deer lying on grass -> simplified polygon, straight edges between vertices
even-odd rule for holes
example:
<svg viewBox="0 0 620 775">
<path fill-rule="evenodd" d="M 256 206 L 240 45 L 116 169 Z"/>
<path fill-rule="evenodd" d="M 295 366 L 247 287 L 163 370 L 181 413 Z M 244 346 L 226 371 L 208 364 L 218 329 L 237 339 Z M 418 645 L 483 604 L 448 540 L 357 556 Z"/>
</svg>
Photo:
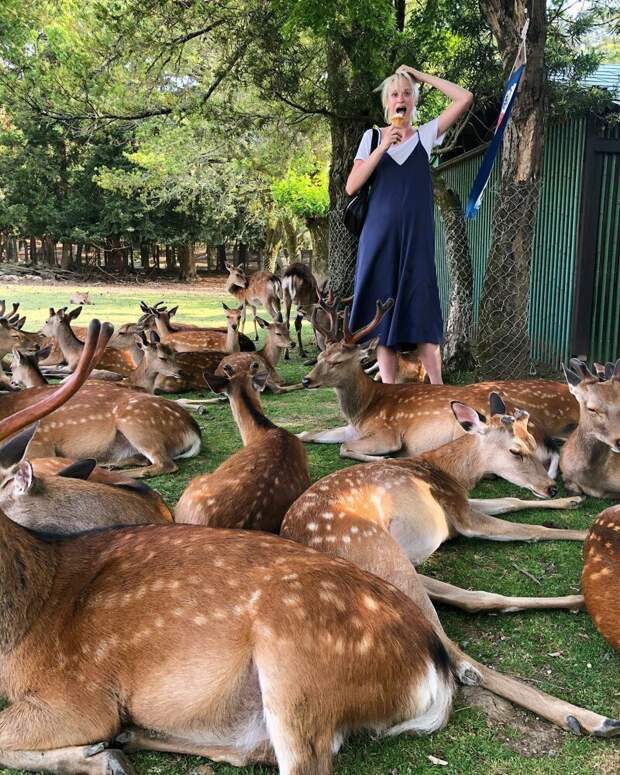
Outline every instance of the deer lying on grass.
<svg viewBox="0 0 620 775">
<path fill-rule="evenodd" d="M 277 763 L 283 775 L 331 772 L 331 760 L 349 730 L 367 727 L 385 734 L 432 731 L 448 721 L 453 691 L 449 659 L 435 632 L 416 605 L 398 591 L 349 564 L 279 538 L 245 531 L 213 530 L 189 526 L 145 526 L 102 531 L 55 543 L 45 543 L 0 513 L 0 555 L 4 603 L 0 608 L 0 688 L 12 705 L 0 712 L 0 766 L 94 775 L 132 773 L 132 767 L 122 752 L 99 744 L 114 739 L 128 747 L 192 753 L 235 764 Z M 69 391 L 65 384 L 23 414 L 0 423 L 0 439 L 56 408 Z M 71 389 L 86 372 L 80 365 L 71 379 Z M 137 725 L 119 736 L 123 725 Z M 341 616 L 342 607 L 356 620 Z"/>
<path fill-rule="evenodd" d="M 282 321 L 280 302 L 282 295 L 282 286 L 280 278 L 271 272 L 263 271 L 255 272 L 248 277 L 242 265 L 235 266 L 230 262 L 226 262 L 225 266 L 229 274 L 226 283 L 226 290 L 235 297 L 238 302 L 243 305 L 243 316 L 241 320 L 241 331 L 244 331 L 246 307 L 250 305 L 253 315 L 255 334 L 255 341 L 259 340 L 256 320 L 257 314 L 257 306 L 262 305 L 274 321 Z"/>
<path fill-rule="evenodd" d="M 593 376 L 583 362 L 573 359 L 565 373 L 569 388 L 579 403 L 579 424 L 561 450 L 560 465 L 565 485 L 569 492 L 585 493 L 594 497 L 620 497 L 620 361 L 607 364 L 602 378 Z"/>
<path fill-rule="evenodd" d="M 156 330 L 162 340 L 171 345 L 178 352 L 187 352 L 212 350 L 225 352 L 242 351 L 254 351 L 255 347 L 251 339 L 239 332 L 238 325 L 245 311 L 240 306 L 238 310 L 230 309 L 223 303 L 227 319 L 227 326 L 206 328 L 185 324 L 171 324 L 169 319 L 176 314 L 178 307 L 168 310 L 164 307 L 157 307 L 150 308 L 141 301 L 141 308 L 144 313 L 140 319 L 139 326 L 147 330 Z M 231 330 L 231 322 L 235 324 Z"/>
<path fill-rule="evenodd" d="M 584 546 L 584 566 L 582 576 L 582 588 L 587 609 L 599 631 L 615 650 L 620 652 L 620 504 L 604 510 L 593 524 L 590 530 Z"/>
<path fill-rule="evenodd" d="M 294 262 L 288 266 L 283 274 L 281 283 L 285 309 L 285 316 L 286 330 L 290 331 L 290 316 L 292 304 L 296 306 L 296 317 L 294 323 L 299 349 L 299 353 L 302 358 L 306 357 L 301 335 L 303 318 L 310 318 L 315 305 L 320 301 L 320 294 L 316 279 L 307 265 L 301 262 Z M 284 357 L 288 360 L 288 351 Z"/>
<path fill-rule="evenodd" d="M 144 458 L 150 465 L 127 472 L 133 476 L 152 476 L 177 470 L 174 459 L 195 456 L 200 448 L 200 431 L 195 421 L 187 411 L 174 402 L 134 390 L 118 383 L 92 381 L 85 384 L 76 398 L 69 401 L 55 414 L 40 423 L 28 449 L 29 458 L 56 456 L 77 459 L 91 457 L 100 462 L 118 465 L 144 465 Z M 0 398 L 0 418 L 6 417 L 16 411 L 27 407 L 48 392 L 53 391 L 54 386 L 42 385 Z M 165 363 L 155 356 L 155 364 Z"/>
<path fill-rule="evenodd" d="M 455 401 L 451 409 L 466 434 L 435 450 L 424 453 L 415 460 L 386 460 L 339 470 L 315 483 L 288 511 L 281 534 L 320 549 L 335 543 L 349 543 L 358 536 L 380 535 L 382 544 L 393 540 L 413 565 L 420 565 L 445 541 L 460 535 L 498 541 L 585 540 L 586 530 L 549 529 L 543 526 L 508 522 L 491 515 L 531 508 L 573 508 L 584 498 L 572 497 L 543 502 L 506 498 L 468 501 L 467 494 L 487 473 L 497 475 L 542 497 L 556 494 L 558 489 L 535 454 L 536 442 L 527 430 L 527 415 L 523 413 L 508 414 L 499 394 L 490 393 L 490 420 L 482 419 L 474 409 Z M 490 610 L 510 611 L 534 608 L 574 608 L 583 606 L 581 595 L 558 598 L 518 598 L 462 589 L 419 575 L 431 599 L 461 607 L 469 611 Z"/>
<path fill-rule="evenodd" d="M 225 356 L 215 370 L 216 374 L 224 375 L 222 369 L 226 364 L 230 364 L 236 369 L 243 369 L 248 370 L 251 364 L 256 361 L 260 364 L 261 370 L 265 372 L 267 377 L 266 388 L 277 394 L 303 389 L 303 384 L 285 385 L 285 379 L 277 372 L 276 367 L 280 359 L 282 352 L 287 353 L 289 347 L 293 346 L 285 322 L 276 322 L 269 323 L 257 316 L 257 323 L 267 332 L 264 347 L 255 353 L 235 353 Z"/>
<path fill-rule="evenodd" d="M 341 341 L 330 343 L 320 355 L 316 367 L 301 381 L 306 388 L 335 387 L 342 412 L 350 424 L 346 426 L 318 432 L 304 432 L 299 435 L 304 441 L 322 443 L 341 443 L 341 455 L 363 461 L 371 461 L 388 454 L 414 456 L 447 443 L 464 432 L 451 412 L 450 400 L 460 400 L 484 415 L 490 391 L 497 391 L 511 407 L 518 406 L 529 413 L 532 419 L 531 431 L 539 443 L 538 453 L 546 460 L 552 459 L 553 476 L 557 465 L 558 455 L 546 446 L 545 440 L 565 435 L 577 422 L 577 405 L 564 384 L 542 380 L 500 381 L 461 386 L 416 384 L 393 385 L 374 382 L 363 370 L 360 362 L 365 356 L 365 347 L 361 344 L 392 304 L 378 304 L 374 320 L 352 334 L 345 319 L 344 336 Z"/>
<path fill-rule="evenodd" d="M 104 483 L 90 478 L 96 463 L 93 459 L 74 461 L 61 461 L 60 465 L 54 465 L 57 459 L 49 458 L 30 462 L 24 458 L 26 447 L 35 430 L 33 426 L 0 448 L 0 508 L 12 521 L 38 532 L 66 535 L 96 528 L 135 524 L 164 523 L 173 521 L 170 511 L 159 495 L 143 483 L 126 477 L 118 478 L 100 469 L 98 478 L 108 480 Z"/>
<path fill-rule="evenodd" d="M 65 307 L 56 311 L 52 308 L 49 309 L 49 317 L 42 329 L 43 334 L 54 339 L 61 350 L 70 372 L 74 370 L 80 357 L 84 344 L 80 341 L 71 328 L 71 322 L 80 315 L 83 307 L 78 307 L 67 314 Z M 108 347 L 103 352 L 99 363 L 95 364 L 98 368 L 118 373 L 126 377 L 135 369 L 135 365 L 130 354 L 122 350 Z"/>
<path fill-rule="evenodd" d="M 205 378 L 212 391 L 228 395 L 232 411 L 245 447 L 230 457 L 213 472 L 193 479 L 186 488 L 175 509 L 175 521 L 218 527 L 246 528 L 277 532 L 288 508 L 310 484 L 305 447 L 294 435 L 272 423 L 263 413 L 258 393 L 263 389 L 269 377 L 255 359 L 248 369 L 236 370 L 233 364 L 221 364 L 222 376 L 206 373 Z"/>
</svg>

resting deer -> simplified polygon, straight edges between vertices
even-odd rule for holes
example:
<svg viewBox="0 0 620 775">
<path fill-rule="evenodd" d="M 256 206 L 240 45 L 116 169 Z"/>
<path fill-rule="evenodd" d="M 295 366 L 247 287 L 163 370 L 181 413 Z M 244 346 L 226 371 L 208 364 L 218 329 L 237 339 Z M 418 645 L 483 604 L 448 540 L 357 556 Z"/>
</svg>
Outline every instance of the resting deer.
<svg viewBox="0 0 620 775">
<path fill-rule="evenodd" d="M 97 482 L 91 476 L 96 466 L 93 459 L 74 461 L 61 460 L 59 465 L 55 465 L 57 458 L 31 461 L 24 458 L 26 447 L 36 428 L 32 426 L 0 448 L 0 509 L 14 522 L 39 532 L 66 535 L 96 528 L 124 525 L 172 522 L 170 511 L 159 495 L 144 484 L 125 476 L 121 478 L 99 469 Z"/>
<path fill-rule="evenodd" d="M 177 470 L 175 459 L 197 455 L 200 448 L 200 431 L 195 421 L 186 410 L 171 401 L 134 390 L 121 384 L 93 381 L 84 384 L 79 395 L 65 404 L 57 413 L 41 422 L 28 449 L 28 458 L 57 456 L 75 459 L 93 457 L 99 462 L 117 465 L 145 465 L 128 472 L 133 476 L 152 476 Z M 47 393 L 53 391 L 54 386 L 44 385 L 24 390 L 0 398 L 0 418 L 6 417 L 18 410 L 26 408 Z"/>
<path fill-rule="evenodd" d="M 172 325 L 170 320 L 176 313 L 178 306 L 168 310 L 161 306 L 149 307 L 141 301 L 141 308 L 144 312 L 138 324 L 146 330 L 156 330 L 161 339 L 172 345 L 177 352 L 204 351 L 210 350 L 228 352 L 239 351 L 254 351 L 255 347 L 250 338 L 238 331 L 238 324 L 244 311 L 240 308 L 240 314 L 237 315 L 236 326 L 232 334 L 229 322 L 226 327 L 199 327 L 194 325 L 177 323 Z M 237 310 L 231 310 L 224 304 L 224 309 L 231 313 L 237 313 Z"/>
<path fill-rule="evenodd" d="M 539 443 L 538 453 L 546 460 L 552 458 L 552 469 L 557 466 L 557 455 L 543 443 L 547 439 L 565 435 L 568 429 L 575 426 L 577 419 L 577 406 L 564 384 L 540 380 L 500 381 L 461 386 L 414 384 L 395 385 L 374 382 L 364 371 L 360 362 L 373 342 L 364 347 L 361 343 L 378 323 L 391 305 L 378 303 L 374 321 L 352 333 L 345 319 L 343 340 L 329 344 L 319 356 L 316 366 L 302 381 L 306 388 L 335 387 L 342 412 L 349 422 L 346 426 L 318 432 L 305 432 L 298 435 L 304 440 L 322 443 L 341 443 L 341 455 L 363 461 L 370 461 L 389 454 L 413 456 L 446 443 L 464 432 L 451 413 L 450 400 L 458 400 L 471 406 L 484 415 L 490 391 L 498 391 L 509 405 L 522 407 L 533 419 L 531 431 Z"/>
<path fill-rule="evenodd" d="M 569 492 L 583 493 L 600 498 L 620 498 L 620 361 L 608 364 L 602 377 L 594 377 L 583 362 L 573 359 L 565 373 L 569 388 L 579 403 L 579 424 L 561 450 L 560 466 L 565 485 Z"/>
<path fill-rule="evenodd" d="M 71 322 L 80 315 L 83 307 L 78 307 L 67 314 L 65 307 L 56 311 L 52 308 L 49 309 L 49 317 L 42 329 L 42 333 L 46 336 L 54 338 L 62 352 L 69 370 L 72 371 L 76 366 L 84 345 L 75 334 L 71 327 Z M 127 377 L 136 367 L 130 354 L 122 350 L 107 347 L 102 354 L 100 361 L 96 366 L 101 369 L 115 372 Z"/>
<path fill-rule="evenodd" d="M 252 310 L 255 330 L 255 341 L 259 340 L 256 320 L 257 312 L 256 307 L 262 304 L 274 321 L 282 321 L 280 302 L 282 295 L 282 286 L 280 278 L 271 272 L 263 271 L 255 272 L 248 277 L 242 265 L 235 266 L 230 262 L 226 262 L 225 266 L 229 274 L 226 283 L 226 290 L 233 295 L 244 308 L 240 331 L 244 331 L 246 306 L 250 306 Z"/>
<path fill-rule="evenodd" d="M 221 364 L 222 376 L 206 373 L 205 380 L 215 393 L 226 392 L 245 447 L 230 457 L 213 472 L 193 479 L 186 488 L 175 509 L 175 521 L 218 527 L 247 528 L 277 532 L 288 508 L 310 484 L 305 447 L 294 435 L 272 423 L 263 413 L 258 393 L 263 389 L 268 379 L 258 360 L 254 360 L 248 369 L 236 370 L 233 364 Z"/>
<path fill-rule="evenodd" d="M 296 316 L 294 324 L 297 335 L 300 356 L 305 359 L 306 355 L 301 336 L 303 317 L 310 318 L 314 307 L 320 300 L 320 294 L 316 279 L 307 265 L 301 262 L 294 262 L 287 267 L 282 277 L 282 290 L 285 308 L 285 320 L 287 331 L 290 330 L 290 316 L 292 304 L 296 305 Z M 289 358 L 287 352 L 284 358 Z"/>
<path fill-rule="evenodd" d="M 527 428 L 528 414 L 520 412 L 510 415 L 498 394 L 490 393 L 490 420 L 483 418 L 472 408 L 454 401 L 451 409 L 466 434 L 437 449 L 424 453 L 414 460 L 386 460 L 342 469 L 317 481 L 289 510 L 281 533 L 287 537 L 304 534 L 303 542 L 317 549 L 334 541 L 348 543 L 361 531 L 379 530 L 384 542 L 390 536 L 415 566 L 421 564 L 445 541 L 460 535 L 499 541 L 584 540 L 587 531 L 549 528 L 543 526 L 509 522 L 492 516 L 528 508 L 569 508 L 577 506 L 584 498 L 572 497 L 543 502 L 506 498 L 468 501 L 467 493 L 488 473 L 500 476 L 514 484 L 528 488 L 539 497 L 555 496 L 558 489 L 535 454 L 536 443 Z M 517 598 L 465 590 L 419 575 L 432 599 L 460 606 L 469 611 L 488 610 L 510 611 L 531 608 L 576 608 L 584 604 L 580 595 L 557 598 Z M 317 513 L 318 508 L 321 517 L 308 522 L 306 517 Z"/>
<path fill-rule="evenodd" d="M 269 323 L 257 316 L 257 323 L 267 332 L 264 347 L 255 353 L 235 353 L 225 356 L 217 367 L 216 373 L 222 375 L 224 366 L 229 363 L 236 369 L 242 368 L 247 370 L 253 362 L 258 361 L 262 371 L 266 372 L 267 379 L 265 387 L 277 394 L 303 389 L 303 384 L 286 385 L 284 378 L 275 370 L 282 352 L 287 353 L 292 344 L 286 324 L 282 322 L 275 322 Z"/>
<path fill-rule="evenodd" d="M 584 546 L 584 566 L 582 576 L 582 589 L 585 599 L 586 606 L 598 630 L 616 651 L 620 651 L 620 504 L 604 510 L 593 524 L 590 530 Z"/>
</svg>

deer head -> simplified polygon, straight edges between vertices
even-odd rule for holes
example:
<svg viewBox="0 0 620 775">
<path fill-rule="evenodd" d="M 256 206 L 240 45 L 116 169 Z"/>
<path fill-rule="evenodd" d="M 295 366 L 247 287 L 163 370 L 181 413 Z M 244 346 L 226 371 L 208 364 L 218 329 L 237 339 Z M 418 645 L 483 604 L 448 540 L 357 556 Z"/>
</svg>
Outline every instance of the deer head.
<svg viewBox="0 0 620 775">
<path fill-rule="evenodd" d="M 49 308 L 49 316 L 40 332 L 44 335 L 51 337 L 57 337 L 59 330 L 63 327 L 70 327 L 71 322 L 79 316 L 82 310 L 82 305 L 67 313 L 67 307 L 60 308 L 56 312 L 53 308 Z"/>
<path fill-rule="evenodd" d="M 536 455 L 537 447 L 536 441 L 528 429 L 529 413 L 518 409 L 512 414 L 507 412 L 505 404 L 498 393 L 492 392 L 489 397 L 490 407 L 490 418 L 488 419 L 471 407 L 456 401 L 451 402 L 452 410 L 461 427 L 469 434 L 477 434 L 481 437 L 478 452 L 481 456 L 487 472 L 494 474 L 516 485 L 529 489 L 532 493 L 541 498 L 554 497 L 559 490 Z"/>
<path fill-rule="evenodd" d="M 242 288 L 248 287 L 248 279 L 242 264 L 236 266 L 231 262 L 225 262 L 225 267 L 229 273 L 229 277 L 227 279 L 227 285 L 229 286 L 236 285 Z"/>
<path fill-rule="evenodd" d="M 348 312 L 345 310 L 344 329 L 343 338 L 339 341 L 331 341 L 319 355 L 316 365 L 312 371 L 301 380 L 305 388 L 332 387 L 339 387 L 353 375 L 362 374 L 361 362 L 368 357 L 368 349 L 376 348 L 378 341 L 375 337 L 364 345 L 360 344 L 380 322 L 394 304 L 393 299 L 388 299 L 385 303 L 377 302 L 376 312 L 372 321 L 354 332 L 350 331 L 348 324 Z M 334 326 L 328 331 L 323 331 L 327 339 L 333 336 Z"/>
<path fill-rule="evenodd" d="M 294 347 L 294 343 L 291 341 L 288 329 L 284 322 L 275 321 L 270 323 L 258 316 L 256 320 L 258 324 L 266 333 L 271 345 L 283 349 Z"/>
<path fill-rule="evenodd" d="M 243 304 L 236 308 L 232 308 L 228 307 L 225 303 L 221 303 L 223 308 L 227 319 L 227 325 L 234 331 L 236 331 L 243 316 L 244 306 Z"/>
<path fill-rule="evenodd" d="M 184 375 L 176 361 L 176 353 L 172 348 L 165 344 L 161 343 L 159 335 L 155 331 L 150 331 L 148 340 L 144 332 L 135 338 L 137 346 L 142 352 L 142 358 L 141 367 L 146 372 L 153 376 L 160 375 L 164 377 L 171 377 L 180 378 Z"/>
<path fill-rule="evenodd" d="M 616 453 L 620 453 L 620 361 L 606 364 L 604 370 L 600 369 L 598 377 L 592 374 L 584 362 L 572 358 L 567 369 L 563 366 L 566 379 L 570 390 L 579 403 L 580 409 L 579 427 L 581 431 L 594 436 Z"/>
</svg>

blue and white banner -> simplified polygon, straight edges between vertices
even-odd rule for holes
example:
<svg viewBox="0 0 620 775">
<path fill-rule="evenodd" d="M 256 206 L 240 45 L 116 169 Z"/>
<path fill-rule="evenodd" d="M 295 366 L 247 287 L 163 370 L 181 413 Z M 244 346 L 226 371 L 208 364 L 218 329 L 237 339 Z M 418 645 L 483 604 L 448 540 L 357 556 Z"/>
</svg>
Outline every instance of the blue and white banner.
<svg viewBox="0 0 620 775">
<path fill-rule="evenodd" d="M 519 83 L 525 68 L 525 64 L 521 64 L 512 74 L 508 80 L 502 102 L 501 110 L 496 125 L 494 136 L 484 155 L 481 165 L 471 190 L 465 209 L 465 219 L 474 219 L 480 206 L 485 189 L 487 185 L 496 156 L 502 141 L 503 135 L 511 114 L 512 107 L 516 96 Z"/>
</svg>

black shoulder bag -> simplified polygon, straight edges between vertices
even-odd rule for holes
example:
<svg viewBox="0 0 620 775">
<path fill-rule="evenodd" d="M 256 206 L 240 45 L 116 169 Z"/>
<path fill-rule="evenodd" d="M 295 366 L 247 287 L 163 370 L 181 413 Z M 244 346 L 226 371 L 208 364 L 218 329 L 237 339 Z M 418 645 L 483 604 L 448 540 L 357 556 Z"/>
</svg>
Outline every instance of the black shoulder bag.
<svg viewBox="0 0 620 775">
<path fill-rule="evenodd" d="M 350 200 L 345 209 L 343 218 L 345 226 L 349 232 L 359 237 L 363 227 L 368 208 L 368 204 L 369 194 L 374 173 L 355 196 Z M 371 153 L 377 148 L 380 136 L 380 130 L 372 128 Z"/>
</svg>

